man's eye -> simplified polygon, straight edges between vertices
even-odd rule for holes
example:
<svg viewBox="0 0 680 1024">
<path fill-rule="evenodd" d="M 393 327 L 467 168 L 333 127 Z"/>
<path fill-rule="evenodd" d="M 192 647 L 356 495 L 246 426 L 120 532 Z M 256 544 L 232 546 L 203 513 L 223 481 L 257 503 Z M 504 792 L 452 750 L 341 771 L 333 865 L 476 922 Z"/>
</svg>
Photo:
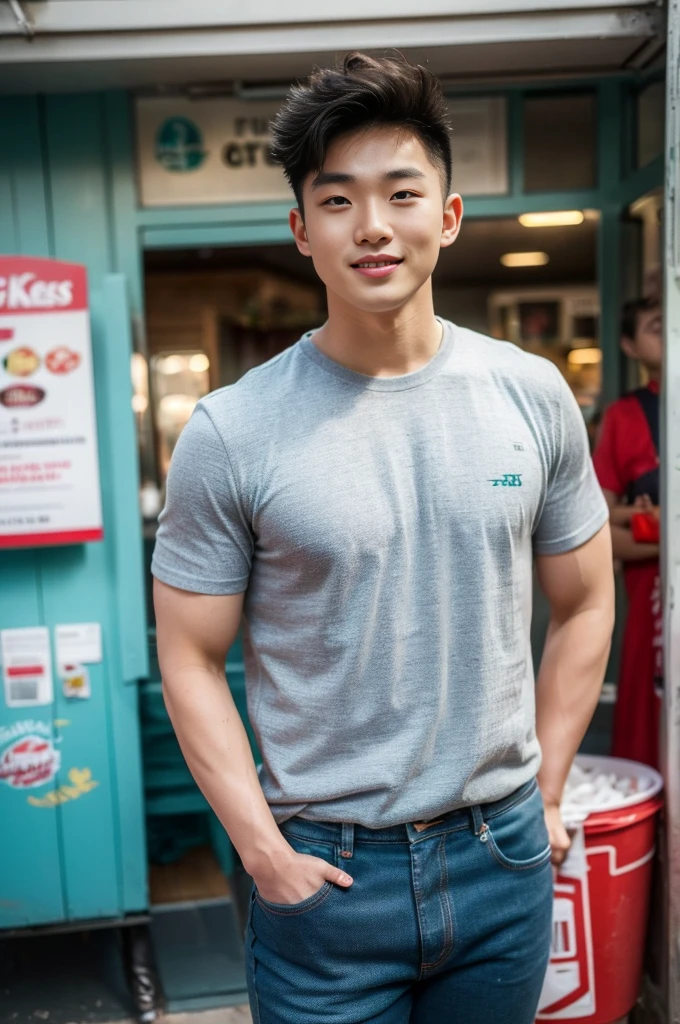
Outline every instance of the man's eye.
<svg viewBox="0 0 680 1024">
<path fill-rule="evenodd" d="M 416 197 L 416 193 L 412 191 L 408 190 L 401 190 L 393 195 L 392 199 L 403 200 L 408 199 Z"/>
<path fill-rule="evenodd" d="M 332 196 L 325 201 L 322 205 L 335 206 L 349 205 L 349 201 L 345 197 L 339 196 Z"/>
</svg>

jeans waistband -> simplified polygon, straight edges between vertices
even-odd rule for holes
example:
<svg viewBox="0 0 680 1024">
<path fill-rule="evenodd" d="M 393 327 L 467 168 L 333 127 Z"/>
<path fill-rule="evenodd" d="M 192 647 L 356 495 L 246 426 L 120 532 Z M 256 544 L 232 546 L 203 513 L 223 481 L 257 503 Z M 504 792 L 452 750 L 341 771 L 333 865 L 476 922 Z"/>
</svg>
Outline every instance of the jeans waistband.
<svg viewBox="0 0 680 1024">
<path fill-rule="evenodd" d="M 280 828 L 284 835 L 288 833 L 303 839 L 332 842 L 340 845 L 342 855 L 351 857 L 354 845 L 358 843 L 411 843 L 447 832 L 468 828 L 478 834 L 483 823 L 529 798 L 537 787 L 536 779 L 531 779 L 508 796 L 496 801 L 471 806 L 447 812 L 428 822 L 412 822 L 376 829 L 352 823 L 328 822 L 317 822 L 297 816 L 289 819 L 281 824 Z"/>
</svg>

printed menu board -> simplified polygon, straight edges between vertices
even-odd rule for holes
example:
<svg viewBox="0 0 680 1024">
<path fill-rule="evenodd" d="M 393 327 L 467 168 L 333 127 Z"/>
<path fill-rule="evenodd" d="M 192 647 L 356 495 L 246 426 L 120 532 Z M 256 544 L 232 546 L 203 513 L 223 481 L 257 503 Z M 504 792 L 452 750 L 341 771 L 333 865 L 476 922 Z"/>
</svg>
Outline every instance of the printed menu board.
<svg viewBox="0 0 680 1024">
<path fill-rule="evenodd" d="M 0 548 L 69 544 L 101 540 L 103 535 L 90 328 L 85 267 L 37 257 L 0 257 Z"/>
</svg>

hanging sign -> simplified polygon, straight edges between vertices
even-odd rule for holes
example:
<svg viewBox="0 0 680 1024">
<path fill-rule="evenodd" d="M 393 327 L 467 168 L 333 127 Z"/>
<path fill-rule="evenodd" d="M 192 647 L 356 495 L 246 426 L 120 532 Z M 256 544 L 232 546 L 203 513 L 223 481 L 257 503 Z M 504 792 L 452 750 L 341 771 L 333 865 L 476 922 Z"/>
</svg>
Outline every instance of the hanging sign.
<svg viewBox="0 0 680 1024">
<path fill-rule="evenodd" d="M 141 202 L 145 206 L 266 201 L 295 202 L 280 167 L 272 163 L 270 156 L 269 123 L 278 110 L 278 101 L 247 102 L 224 98 L 194 101 L 178 98 L 142 98 L 137 101 L 137 145 Z"/>
<path fill-rule="evenodd" d="M 80 543 L 103 538 L 91 345 L 85 268 L 79 265 L 31 257 L 0 257 L 0 548 Z"/>
<path fill-rule="evenodd" d="M 194 100 L 181 97 L 146 97 L 137 100 L 136 113 L 138 176 L 141 203 L 145 206 L 193 205 L 267 201 L 296 202 L 281 169 L 271 161 L 269 125 L 279 109 L 280 101 L 250 101 L 222 97 Z M 452 124 L 453 188 L 464 195 L 504 194 L 508 188 L 506 124 L 506 106 L 504 97 L 489 96 L 448 100 Z"/>
</svg>

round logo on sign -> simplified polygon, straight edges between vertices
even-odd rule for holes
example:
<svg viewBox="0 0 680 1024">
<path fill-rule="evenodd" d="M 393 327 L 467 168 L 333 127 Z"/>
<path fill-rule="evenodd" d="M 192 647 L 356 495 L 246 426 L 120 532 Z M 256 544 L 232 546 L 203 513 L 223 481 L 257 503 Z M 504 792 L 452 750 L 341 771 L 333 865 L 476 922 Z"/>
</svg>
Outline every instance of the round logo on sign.
<svg viewBox="0 0 680 1024">
<path fill-rule="evenodd" d="M 37 735 L 28 735 L 7 747 L 0 758 L 0 780 L 5 781 L 11 788 L 26 788 L 42 785 L 54 778 L 59 769 L 61 756 L 59 751 L 55 749 L 51 740 Z"/>
<path fill-rule="evenodd" d="M 194 170 L 201 166 L 207 156 L 207 152 L 204 148 L 202 134 L 196 124 L 186 117 L 178 116 L 166 120 L 160 127 L 156 135 L 155 150 L 156 159 L 168 172 L 186 172 Z"/>
</svg>

